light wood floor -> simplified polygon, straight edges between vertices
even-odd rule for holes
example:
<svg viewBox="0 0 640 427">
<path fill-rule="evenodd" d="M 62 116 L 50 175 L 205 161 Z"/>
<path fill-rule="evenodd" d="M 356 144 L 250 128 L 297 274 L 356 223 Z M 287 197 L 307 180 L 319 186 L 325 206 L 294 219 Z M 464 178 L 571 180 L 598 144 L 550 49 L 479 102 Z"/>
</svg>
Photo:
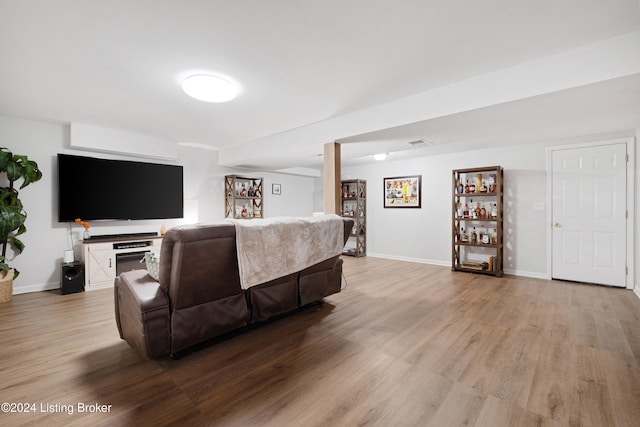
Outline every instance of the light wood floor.
<svg viewBox="0 0 640 427">
<path fill-rule="evenodd" d="M 36 413 L 0 413 L 0 425 L 97 425 L 346 426 L 640 426 L 640 301 L 631 291 L 571 283 L 511 277 L 497 278 L 450 272 L 449 268 L 371 258 L 345 258 L 346 290 L 326 299 L 326 304 L 277 321 L 177 360 L 144 361 L 117 336 L 111 289 L 63 296 L 55 292 L 16 295 L 10 303 L 0 305 L 0 402 L 36 404 Z M 109 413 L 78 413 L 78 403 L 112 405 Z M 70 407 L 75 413 L 56 412 Z"/>
</svg>

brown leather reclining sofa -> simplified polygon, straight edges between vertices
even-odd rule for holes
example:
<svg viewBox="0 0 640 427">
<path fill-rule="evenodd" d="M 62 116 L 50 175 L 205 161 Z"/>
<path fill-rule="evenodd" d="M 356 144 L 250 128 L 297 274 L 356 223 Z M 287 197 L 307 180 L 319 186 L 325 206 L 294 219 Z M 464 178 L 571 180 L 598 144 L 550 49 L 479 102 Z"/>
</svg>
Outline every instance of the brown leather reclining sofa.
<svg viewBox="0 0 640 427">
<path fill-rule="evenodd" d="M 120 336 L 144 357 L 154 359 L 174 355 L 226 333 L 293 311 L 341 290 L 342 258 L 336 256 L 295 273 L 243 290 L 240 283 L 236 250 L 235 226 L 229 223 L 178 227 L 170 230 L 164 236 L 161 248 L 159 282 L 154 280 L 145 270 L 134 270 L 122 274 L 115 279 L 115 315 Z M 353 226 L 353 220 L 344 219 L 344 237 L 345 243 Z"/>
</svg>

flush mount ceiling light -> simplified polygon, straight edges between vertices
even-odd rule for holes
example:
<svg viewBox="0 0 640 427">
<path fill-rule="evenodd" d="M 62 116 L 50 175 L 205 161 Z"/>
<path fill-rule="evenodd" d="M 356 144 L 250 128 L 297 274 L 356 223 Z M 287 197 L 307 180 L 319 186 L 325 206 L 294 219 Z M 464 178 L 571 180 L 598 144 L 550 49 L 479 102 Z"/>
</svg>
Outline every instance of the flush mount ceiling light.
<svg viewBox="0 0 640 427">
<path fill-rule="evenodd" d="M 190 96 L 196 99 L 207 102 L 227 102 L 237 97 L 238 91 L 234 84 L 222 78 L 211 75 L 199 74 L 187 77 L 182 84 L 183 90 Z"/>
<path fill-rule="evenodd" d="M 375 154 L 374 153 L 373 158 L 378 161 L 382 161 L 386 159 L 387 158 L 387 154 L 385 153 L 378 153 L 380 154 Z"/>
</svg>

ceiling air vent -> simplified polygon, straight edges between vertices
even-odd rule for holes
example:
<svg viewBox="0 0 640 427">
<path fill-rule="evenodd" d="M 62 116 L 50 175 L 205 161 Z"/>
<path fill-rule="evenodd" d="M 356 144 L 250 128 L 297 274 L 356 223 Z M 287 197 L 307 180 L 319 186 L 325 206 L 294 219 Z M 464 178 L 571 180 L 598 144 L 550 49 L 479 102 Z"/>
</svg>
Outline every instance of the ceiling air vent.
<svg viewBox="0 0 640 427">
<path fill-rule="evenodd" d="M 433 144 L 434 143 L 425 139 L 418 139 L 420 140 L 411 141 L 407 143 L 413 146 L 413 147 L 418 148 L 428 146 L 432 146 Z"/>
</svg>

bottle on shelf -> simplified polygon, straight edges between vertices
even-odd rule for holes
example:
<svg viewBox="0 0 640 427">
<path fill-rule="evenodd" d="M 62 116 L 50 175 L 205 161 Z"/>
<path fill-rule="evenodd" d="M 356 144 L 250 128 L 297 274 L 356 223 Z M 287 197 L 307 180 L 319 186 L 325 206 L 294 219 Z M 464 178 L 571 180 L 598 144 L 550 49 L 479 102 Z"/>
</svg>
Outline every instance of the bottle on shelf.
<svg viewBox="0 0 640 427">
<path fill-rule="evenodd" d="M 483 218 L 481 213 L 482 209 L 480 206 L 480 201 L 476 202 L 475 212 L 476 212 L 475 218 L 480 219 L 482 219 Z"/>
<path fill-rule="evenodd" d="M 471 244 L 472 243 L 477 243 L 478 239 L 478 237 L 477 232 L 475 227 L 474 226 L 471 232 L 470 239 Z"/>
<path fill-rule="evenodd" d="M 486 219 L 487 217 L 487 212 L 485 207 L 483 205 L 480 209 L 479 219 Z"/>
<path fill-rule="evenodd" d="M 464 187 L 462 183 L 462 179 L 459 179 L 457 187 L 457 193 L 460 194 L 464 193 Z"/>
<path fill-rule="evenodd" d="M 485 244 L 489 244 L 490 242 L 490 236 L 489 236 L 487 228 L 483 226 L 482 229 L 482 234 L 481 243 Z"/>
<path fill-rule="evenodd" d="M 469 189 L 468 193 L 475 193 L 476 191 L 476 184 L 472 181 L 470 181 L 468 189 Z"/>
<path fill-rule="evenodd" d="M 485 180 L 482 180 L 482 184 L 480 188 L 480 193 L 487 193 L 488 189 L 487 185 Z"/>
<path fill-rule="evenodd" d="M 491 217 L 493 218 L 497 218 L 497 206 L 494 202 L 491 211 Z"/>
<path fill-rule="evenodd" d="M 467 203 L 466 202 L 463 211 L 463 218 L 469 218 L 469 208 Z"/>
<path fill-rule="evenodd" d="M 461 228 L 460 237 L 460 241 L 463 242 L 467 242 L 469 241 L 469 237 L 467 233 L 465 232 L 464 228 Z"/>
</svg>

